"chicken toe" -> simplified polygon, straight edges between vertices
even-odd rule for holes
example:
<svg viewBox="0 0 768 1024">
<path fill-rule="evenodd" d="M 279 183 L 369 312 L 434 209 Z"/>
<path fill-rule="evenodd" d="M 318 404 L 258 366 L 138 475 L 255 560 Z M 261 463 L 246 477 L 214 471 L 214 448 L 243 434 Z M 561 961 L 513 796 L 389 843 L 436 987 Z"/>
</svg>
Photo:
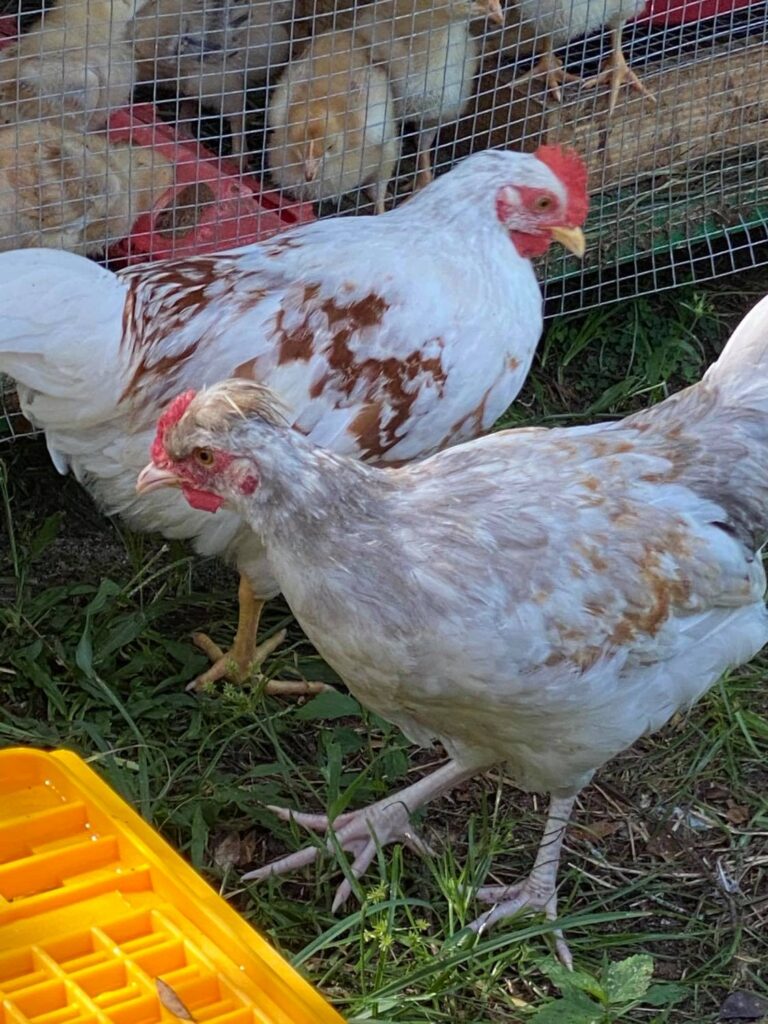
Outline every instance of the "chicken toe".
<svg viewBox="0 0 768 1024">
<path fill-rule="evenodd" d="M 238 631 L 231 649 L 224 651 L 206 634 L 197 632 L 192 635 L 193 643 L 208 656 L 212 663 L 212 667 L 203 673 L 187 686 L 188 691 L 200 692 L 206 685 L 222 680 L 241 685 L 251 679 L 258 668 L 274 651 L 284 641 L 286 634 L 284 630 L 260 644 L 250 642 Z M 274 692 L 267 683 L 267 692 Z"/>
<path fill-rule="evenodd" d="M 259 667 L 284 641 L 286 634 L 285 629 L 257 645 L 258 626 L 264 602 L 256 598 L 246 576 L 241 576 L 239 588 L 239 618 L 237 632 L 231 649 L 225 652 L 206 634 L 194 633 L 192 638 L 194 643 L 208 656 L 212 663 L 211 668 L 199 676 L 187 686 L 187 691 L 200 692 L 208 685 L 223 679 L 240 686 L 253 678 Z M 271 695 L 296 696 L 315 694 L 332 688 L 323 683 L 298 680 L 270 680 L 264 685 L 265 692 Z"/>
<path fill-rule="evenodd" d="M 490 908 L 469 925 L 475 932 L 482 933 L 497 922 L 517 915 L 522 912 L 543 912 L 548 920 L 555 921 L 557 917 L 557 903 L 556 882 L 562 844 L 575 797 L 552 798 L 547 822 L 531 874 L 523 882 L 509 886 L 487 886 L 479 888 L 475 895 L 478 902 L 494 904 Z M 562 964 L 568 969 L 572 969 L 572 956 L 561 931 L 557 929 L 554 933 L 556 953 Z"/>
<path fill-rule="evenodd" d="M 551 42 L 547 38 L 544 42 L 544 50 L 531 69 L 525 74 L 513 80 L 511 84 L 514 89 L 531 80 L 544 77 L 547 91 L 559 103 L 562 99 L 562 87 L 565 83 L 582 81 L 579 76 L 566 71 L 562 61 L 553 51 Z"/>
<path fill-rule="evenodd" d="M 583 88 L 594 88 L 606 81 L 610 82 L 611 87 L 609 105 L 609 116 L 613 114 L 620 90 L 624 84 L 642 94 L 655 103 L 655 97 L 636 74 L 629 66 L 624 55 L 621 38 L 623 28 L 619 27 L 611 30 L 611 51 L 598 74 L 583 82 Z"/>
<path fill-rule="evenodd" d="M 449 763 L 410 786 L 365 808 L 343 814 L 330 823 L 325 815 L 307 814 L 277 807 L 270 807 L 283 821 L 293 820 L 302 827 L 326 833 L 333 832 L 324 845 L 328 853 L 338 849 L 352 854 L 354 858 L 348 875 L 337 889 L 332 906 L 333 913 L 342 906 L 352 893 L 352 879 L 359 879 L 372 863 L 379 848 L 397 842 L 422 855 L 432 853 L 430 847 L 416 832 L 410 822 L 411 813 L 472 775 L 473 771 L 462 768 L 454 762 Z M 323 844 L 306 847 L 294 853 L 269 863 L 243 876 L 244 881 L 261 880 L 273 875 L 285 874 L 315 862 L 323 851 Z"/>
</svg>

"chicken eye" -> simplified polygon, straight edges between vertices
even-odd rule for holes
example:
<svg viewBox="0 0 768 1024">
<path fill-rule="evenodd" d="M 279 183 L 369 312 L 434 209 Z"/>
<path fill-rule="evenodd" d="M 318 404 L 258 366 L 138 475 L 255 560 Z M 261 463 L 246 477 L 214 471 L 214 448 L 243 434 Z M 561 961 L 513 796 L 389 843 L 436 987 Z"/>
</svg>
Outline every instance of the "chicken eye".
<svg viewBox="0 0 768 1024">
<path fill-rule="evenodd" d="M 214 463 L 215 459 L 213 451 L 208 448 L 198 448 L 193 452 L 193 456 L 200 465 L 207 468 L 211 467 Z"/>
<path fill-rule="evenodd" d="M 535 203 L 536 210 L 543 212 L 549 209 L 553 206 L 553 199 L 549 196 L 544 195 L 538 198 Z"/>
</svg>

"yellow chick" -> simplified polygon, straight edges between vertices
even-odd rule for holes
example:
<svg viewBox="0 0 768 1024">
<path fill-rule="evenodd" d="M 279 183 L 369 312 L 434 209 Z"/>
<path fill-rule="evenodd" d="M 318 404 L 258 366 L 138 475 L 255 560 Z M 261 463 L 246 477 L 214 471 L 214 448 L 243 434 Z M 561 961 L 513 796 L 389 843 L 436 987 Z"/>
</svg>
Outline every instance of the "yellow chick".
<svg viewBox="0 0 768 1024">
<path fill-rule="evenodd" d="M 296 197 L 308 201 L 332 199 L 353 191 L 365 190 L 373 201 L 377 213 L 384 211 L 387 185 L 393 174 L 399 154 L 399 140 L 393 99 L 385 70 L 371 63 L 370 49 L 350 30 L 341 30 L 317 35 L 288 66 L 275 89 L 268 107 L 267 165 L 276 184 Z"/>
<path fill-rule="evenodd" d="M 387 69 L 399 119 L 417 125 L 417 189 L 433 180 L 431 152 L 440 125 L 458 119 L 471 96 L 473 82 L 479 67 L 479 43 L 470 31 L 470 22 L 483 17 L 503 25 L 503 13 L 499 0 L 377 0 L 360 8 L 355 19 L 355 30 L 370 42 L 373 61 Z"/>
</svg>

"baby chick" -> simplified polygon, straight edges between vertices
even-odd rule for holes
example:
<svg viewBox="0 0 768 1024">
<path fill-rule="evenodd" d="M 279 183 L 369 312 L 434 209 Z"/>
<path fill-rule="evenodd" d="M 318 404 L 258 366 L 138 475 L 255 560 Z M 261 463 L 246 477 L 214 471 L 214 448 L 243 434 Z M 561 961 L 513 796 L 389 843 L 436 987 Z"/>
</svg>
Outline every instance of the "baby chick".
<svg viewBox="0 0 768 1024">
<path fill-rule="evenodd" d="M 440 124 L 458 119 L 470 97 L 479 62 L 478 40 L 470 32 L 470 21 L 486 17 L 500 25 L 504 21 L 500 0 L 376 0 L 372 4 L 361 7 L 356 15 L 356 27 L 370 42 L 374 62 L 387 68 L 399 119 L 417 124 L 417 189 L 432 181 L 431 151 Z"/>
<path fill-rule="evenodd" d="M 352 30 L 342 30 L 319 34 L 304 48 L 299 57 L 288 65 L 273 94 L 268 109 L 268 136 L 267 165 L 276 184 L 298 198 L 315 202 L 363 189 L 371 196 L 377 213 L 384 211 L 387 185 L 393 174 L 399 154 L 399 143 L 394 104 L 385 69 L 372 64 L 370 50 Z"/>
<path fill-rule="evenodd" d="M 132 91 L 134 75 L 133 55 L 125 37 L 126 29 L 135 12 L 134 0 L 61 0 L 44 14 L 40 21 L 0 54 L 0 124 L 10 124 L 52 115 L 66 114 L 68 128 L 97 130 L 105 128 L 110 110 L 127 104 Z"/>
<path fill-rule="evenodd" d="M 232 133 L 232 154 L 242 159 L 246 151 L 245 115 L 247 90 L 266 83 L 269 69 L 279 68 L 288 57 L 291 6 L 289 0 L 149 0 L 140 9 L 130 29 L 137 61 L 138 76 L 141 80 L 172 85 L 180 95 L 216 110 L 229 120 Z"/>
<path fill-rule="evenodd" d="M 582 79 L 565 71 L 561 60 L 554 54 L 554 50 L 571 39 L 608 25 L 611 33 L 611 52 L 597 76 L 582 82 L 585 87 L 593 87 L 608 79 L 611 84 L 609 114 L 612 114 L 622 85 L 626 83 L 655 102 L 653 97 L 635 73 L 628 67 L 622 48 L 622 35 L 624 24 L 642 12 L 646 5 L 645 0 L 519 0 L 520 16 L 536 26 L 536 50 L 540 55 L 533 68 L 513 84 L 518 85 L 532 78 L 545 76 L 548 91 L 559 101 L 561 97 L 561 86 L 568 81 L 578 82 Z"/>
<path fill-rule="evenodd" d="M 0 249 L 47 247 L 93 256 L 103 253 L 106 241 L 117 241 L 128 234 L 137 217 L 148 210 L 173 181 L 172 164 L 159 153 L 148 147 L 109 143 L 106 133 L 83 133 L 63 127 L 58 117 L 0 127 Z"/>
</svg>

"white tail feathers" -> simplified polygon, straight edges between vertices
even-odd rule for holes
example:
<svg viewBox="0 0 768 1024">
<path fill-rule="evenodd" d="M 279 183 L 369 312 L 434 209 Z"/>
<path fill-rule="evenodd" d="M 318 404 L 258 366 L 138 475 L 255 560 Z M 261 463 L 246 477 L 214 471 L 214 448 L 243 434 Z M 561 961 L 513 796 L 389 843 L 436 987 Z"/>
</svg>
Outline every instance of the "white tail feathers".
<svg viewBox="0 0 768 1024">
<path fill-rule="evenodd" d="M 126 286 L 114 274 L 83 257 L 59 250 L 25 249 L 0 253 L 0 371 L 43 397 L 72 402 L 92 401 L 101 392 L 105 398 L 112 392 L 111 384 L 117 381 L 118 360 Z"/>
<path fill-rule="evenodd" d="M 703 379 L 705 384 L 716 387 L 728 404 L 761 410 L 768 413 L 768 296 L 766 296 L 745 316 L 731 336 L 718 360 L 709 369 Z"/>
</svg>

